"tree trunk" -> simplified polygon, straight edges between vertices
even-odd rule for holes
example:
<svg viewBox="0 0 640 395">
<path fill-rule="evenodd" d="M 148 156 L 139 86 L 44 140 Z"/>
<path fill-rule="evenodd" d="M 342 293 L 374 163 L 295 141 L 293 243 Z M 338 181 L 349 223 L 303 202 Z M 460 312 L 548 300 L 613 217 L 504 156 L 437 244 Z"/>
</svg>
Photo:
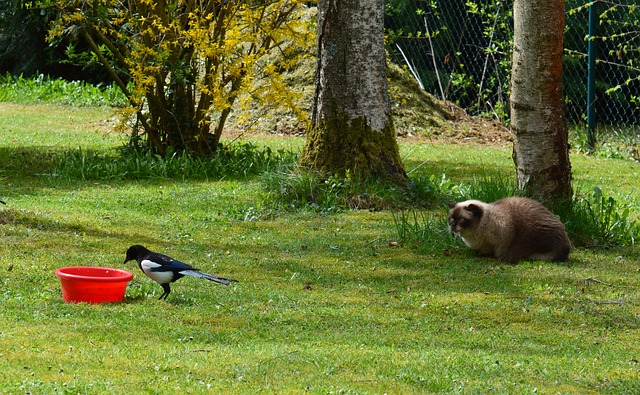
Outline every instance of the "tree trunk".
<svg viewBox="0 0 640 395">
<path fill-rule="evenodd" d="M 365 178 L 373 177 L 401 184 L 406 182 L 406 175 L 399 154 L 392 120 L 387 81 L 384 45 L 384 0 L 318 0 L 318 61 L 316 75 L 316 85 L 311 127 L 307 134 L 306 145 L 301 158 L 301 164 L 328 174 L 343 174 L 347 171 Z"/>
<path fill-rule="evenodd" d="M 562 68 L 564 13 L 564 5 L 562 0 L 514 0 L 514 44 L 511 83 L 511 128 L 514 138 L 513 158 L 517 171 L 518 187 L 529 195 L 544 201 L 568 198 L 572 196 L 571 179 L 571 169 L 568 150 L 568 137 L 562 81 Z"/>
</svg>

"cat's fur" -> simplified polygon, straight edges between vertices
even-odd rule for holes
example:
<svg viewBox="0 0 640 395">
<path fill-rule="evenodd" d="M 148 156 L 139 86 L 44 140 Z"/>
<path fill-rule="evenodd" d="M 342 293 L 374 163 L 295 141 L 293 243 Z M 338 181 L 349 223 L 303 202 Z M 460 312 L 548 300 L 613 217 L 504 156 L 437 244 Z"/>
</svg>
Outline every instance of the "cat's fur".
<svg viewBox="0 0 640 395">
<path fill-rule="evenodd" d="M 537 259 L 553 261 L 567 261 L 571 246 L 563 224 L 558 218 L 540 203 L 531 199 L 519 197 L 508 197 L 492 203 L 486 203 L 476 200 L 470 200 L 450 205 L 448 222 L 450 230 L 461 237 L 467 246 L 484 256 L 491 256 L 507 262 L 513 263 L 525 259 Z"/>
</svg>

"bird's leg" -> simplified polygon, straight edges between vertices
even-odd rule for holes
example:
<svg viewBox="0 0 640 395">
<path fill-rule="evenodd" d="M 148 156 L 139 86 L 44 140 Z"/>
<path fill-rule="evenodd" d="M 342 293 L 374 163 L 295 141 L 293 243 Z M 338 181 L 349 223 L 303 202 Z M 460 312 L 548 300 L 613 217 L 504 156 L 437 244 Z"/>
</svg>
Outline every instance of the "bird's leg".
<svg viewBox="0 0 640 395">
<path fill-rule="evenodd" d="M 164 297 L 165 301 L 170 292 L 170 286 L 167 282 L 167 284 L 161 284 L 164 290 L 164 293 L 160 296 L 159 300 L 162 300 Z"/>
</svg>

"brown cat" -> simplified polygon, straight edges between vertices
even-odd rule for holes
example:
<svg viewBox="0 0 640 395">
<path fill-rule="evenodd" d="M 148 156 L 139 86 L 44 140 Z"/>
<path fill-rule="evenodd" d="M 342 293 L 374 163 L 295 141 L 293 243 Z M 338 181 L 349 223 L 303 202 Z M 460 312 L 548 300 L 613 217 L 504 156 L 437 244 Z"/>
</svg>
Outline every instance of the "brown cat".
<svg viewBox="0 0 640 395">
<path fill-rule="evenodd" d="M 562 222 L 552 213 L 540 203 L 531 199 L 519 197 L 507 197 L 492 203 L 486 203 L 476 200 L 470 200 L 450 205 L 448 222 L 451 232 L 460 236 L 467 246 L 484 256 L 491 256 L 507 262 L 514 263 L 523 259 L 537 259 L 553 261 L 566 261 L 571 247 L 570 242 Z"/>
</svg>

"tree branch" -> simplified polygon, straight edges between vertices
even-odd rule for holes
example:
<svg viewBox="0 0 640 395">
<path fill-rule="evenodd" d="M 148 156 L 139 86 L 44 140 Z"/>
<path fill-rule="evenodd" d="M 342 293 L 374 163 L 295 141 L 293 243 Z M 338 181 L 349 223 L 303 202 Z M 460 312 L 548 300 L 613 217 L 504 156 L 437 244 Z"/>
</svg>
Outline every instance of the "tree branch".
<svg viewBox="0 0 640 395">
<path fill-rule="evenodd" d="M 117 74 L 111 65 L 105 57 L 85 27 L 80 30 L 82 35 L 87 41 L 92 51 L 94 52 L 109 74 L 114 80 L 118 86 L 125 95 L 132 107 L 136 108 L 139 121 L 142 123 L 144 129 L 148 132 L 149 126 L 146 121 L 146 117 L 141 112 L 138 105 L 133 98 L 127 87 Z"/>
</svg>

